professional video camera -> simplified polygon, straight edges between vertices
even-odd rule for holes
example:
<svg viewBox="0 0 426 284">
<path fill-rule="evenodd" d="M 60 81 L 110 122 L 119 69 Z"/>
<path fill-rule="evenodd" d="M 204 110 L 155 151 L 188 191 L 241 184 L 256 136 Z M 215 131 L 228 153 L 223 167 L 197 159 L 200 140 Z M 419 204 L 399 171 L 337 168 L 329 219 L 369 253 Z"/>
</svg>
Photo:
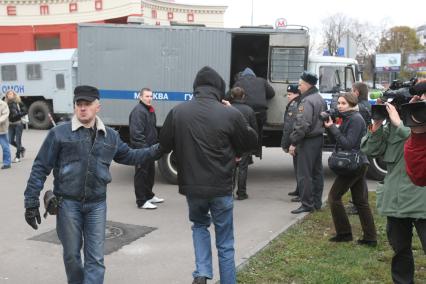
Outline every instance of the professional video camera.
<svg viewBox="0 0 426 284">
<path fill-rule="evenodd" d="M 426 125 L 426 101 L 425 100 L 401 105 L 401 117 L 403 120 L 405 126 L 412 127 L 422 126 Z M 426 81 L 423 81 L 410 88 L 410 94 L 413 96 L 417 96 L 421 97 L 424 94 L 426 94 Z"/>
<path fill-rule="evenodd" d="M 410 81 L 403 82 L 400 80 L 394 80 L 390 86 L 388 90 L 385 91 L 380 99 L 383 103 L 388 102 L 395 106 L 395 107 L 400 114 L 401 110 L 401 106 L 409 102 L 413 95 L 409 92 L 417 82 L 417 78 L 413 77 Z M 372 120 L 380 120 L 389 119 L 389 115 L 384 104 L 377 104 L 372 106 Z"/>
<path fill-rule="evenodd" d="M 334 122 L 339 115 L 339 113 L 337 109 L 331 108 L 331 109 L 321 112 L 319 116 L 320 120 L 324 122 L 328 121 L 330 117 L 331 117 Z"/>
</svg>

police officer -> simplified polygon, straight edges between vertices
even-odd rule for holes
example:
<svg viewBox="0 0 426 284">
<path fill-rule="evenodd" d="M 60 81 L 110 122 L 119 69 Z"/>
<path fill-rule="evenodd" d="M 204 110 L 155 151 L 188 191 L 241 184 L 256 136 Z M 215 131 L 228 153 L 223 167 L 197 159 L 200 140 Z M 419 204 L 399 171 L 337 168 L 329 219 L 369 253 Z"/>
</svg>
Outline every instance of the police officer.
<svg viewBox="0 0 426 284">
<path fill-rule="evenodd" d="M 289 153 L 290 141 L 290 135 L 293 130 L 297 112 L 298 112 L 298 105 L 300 101 L 298 86 L 297 84 L 288 85 L 287 90 L 288 103 L 284 114 L 283 133 L 281 143 L 282 148 L 285 153 Z M 295 197 L 290 200 L 293 202 L 300 202 L 299 191 L 299 187 L 298 189 L 297 185 L 295 190 L 287 194 Z M 297 163 L 296 156 L 293 156 L 293 164 L 295 175 L 297 170 Z"/>
<path fill-rule="evenodd" d="M 290 143 L 289 152 L 292 156 L 296 156 L 297 168 L 297 183 L 300 190 L 300 196 L 302 205 L 297 209 L 290 212 L 294 214 L 313 211 L 315 209 L 320 209 L 322 205 L 322 196 L 324 180 L 323 181 L 322 152 L 324 127 L 322 122 L 319 118 L 319 114 L 326 109 L 326 103 L 315 86 L 318 80 L 316 75 L 307 71 L 303 72 L 299 81 L 299 90 L 301 94 L 301 100 L 298 107 L 294 129 L 290 135 Z"/>
</svg>

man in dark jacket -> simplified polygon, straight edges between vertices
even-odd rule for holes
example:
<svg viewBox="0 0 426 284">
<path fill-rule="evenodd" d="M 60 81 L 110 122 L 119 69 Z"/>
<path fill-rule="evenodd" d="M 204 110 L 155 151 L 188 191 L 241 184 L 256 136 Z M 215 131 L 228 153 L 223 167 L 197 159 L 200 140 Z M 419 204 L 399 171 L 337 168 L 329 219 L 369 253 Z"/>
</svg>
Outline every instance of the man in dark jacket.
<svg viewBox="0 0 426 284">
<path fill-rule="evenodd" d="M 297 181 L 301 194 L 301 200 L 302 204 L 298 209 L 291 211 L 294 214 L 305 212 L 310 212 L 316 209 L 320 209 L 322 205 L 322 196 L 324 180 L 323 179 L 322 156 L 322 151 L 324 127 L 318 115 L 326 109 L 326 104 L 315 86 L 318 80 L 316 74 L 304 71 L 299 82 L 299 90 L 301 93 L 301 100 L 298 106 L 298 111 L 293 131 L 290 135 L 290 142 L 289 153 L 297 158 Z"/>
<path fill-rule="evenodd" d="M 130 143 L 132 148 L 137 149 L 145 148 L 156 144 L 158 140 L 158 136 L 156 126 L 156 118 L 155 111 L 152 105 L 152 91 L 148 88 L 144 88 L 140 91 L 139 98 L 139 103 L 134 108 L 130 114 L 129 121 Z M 155 161 L 151 161 L 140 165 L 135 165 L 134 185 L 137 207 L 145 209 L 155 209 L 158 207 L 153 203 L 159 203 L 164 202 L 164 199 L 156 196 L 153 192 L 155 173 Z"/>
<path fill-rule="evenodd" d="M 256 77 L 255 73 L 251 69 L 247 67 L 241 74 L 236 82 L 235 81 L 234 87 L 240 87 L 244 89 L 246 96 L 246 104 L 250 106 L 254 111 L 256 115 L 256 119 L 258 128 L 258 147 L 256 155 L 257 156 L 261 157 L 262 138 L 263 130 L 263 126 L 267 119 L 267 101 L 275 96 L 275 92 L 271 85 L 267 82 L 264 78 Z"/>
<path fill-rule="evenodd" d="M 213 220 L 216 234 L 216 245 L 219 257 L 220 278 L 222 283 L 235 283 L 234 241 L 233 232 L 233 212 L 232 179 L 233 171 L 236 165 L 236 157 L 240 157 L 245 152 L 252 150 L 257 145 L 257 136 L 255 131 L 249 127 L 242 114 L 235 108 L 223 105 L 221 101 L 225 94 L 225 83 L 219 74 L 210 67 L 204 67 L 197 73 L 194 83 L 194 97 L 191 101 L 180 104 L 172 109 L 167 116 L 160 133 L 160 143 L 165 152 L 175 151 L 177 160 L 179 192 L 186 196 L 189 209 L 189 217 L 192 222 L 193 237 L 196 265 L 196 269 L 193 273 L 194 283 L 204 283 L 213 277 L 210 235 L 208 228 Z"/>
<path fill-rule="evenodd" d="M 231 102 L 232 106 L 239 110 L 243 115 L 246 120 L 253 129 L 257 132 L 257 128 L 256 117 L 254 112 L 252 108 L 245 104 L 245 93 L 243 89 L 239 87 L 234 87 L 231 91 Z M 238 167 L 237 200 L 243 200 L 248 198 L 246 186 L 248 170 L 249 160 L 251 157 L 252 152 L 247 152 L 242 155 L 240 160 L 238 163 Z"/>
<path fill-rule="evenodd" d="M 288 101 L 284 115 L 283 128 L 283 133 L 281 142 L 281 146 L 284 152 L 289 153 L 289 148 L 291 143 L 290 140 L 290 135 L 293 131 L 294 125 L 296 119 L 296 115 L 298 112 L 298 105 L 300 101 L 300 96 L 298 88 L 298 85 L 294 84 L 295 85 L 288 85 L 287 91 Z M 297 184 L 295 191 L 289 192 L 289 196 L 296 196 L 290 200 L 293 202 L 300 202 L 300 192 Z M 297 177 L 297 161 L 296 156 L 293 156 L 293 162 L 294 172 Z"/>
<path fill-rule="evenodd" d="M 130 149 L 127 144 L 122 141 L 116 131 L 104 125 L 100 118 L 96 114 L 100 111 L 99 92 L 95 87 L 87 86 L 77 86 L 74 91 L 74 115 L 71 122 L 66 122 L 51 129 L 43 143 L 34 161 L 25 192 L 25 221 L 36 230 L 41 222 L 39 208 L 40 204 L 39 197 L 47 177 L 53 169 L 54 185 L 53 193 L 59 200 L 56 226 L 57 234 L 63 247 L 63 257 L 68 283 L 85 283 L 100 284 L 104 282 L 104 250 L 107 206 L 106 201 L 106 194 L 107 184 L 111 182 L 111 175 L 109 169 L 112 159 L 118 163 L 129 165 L 142 164 L 150 160 L 161 158 L 161 150 L 158 144 L 145 149 Z M 83 247 L 84 254 L 84 265 L 80 252 Z"/>
</svg>

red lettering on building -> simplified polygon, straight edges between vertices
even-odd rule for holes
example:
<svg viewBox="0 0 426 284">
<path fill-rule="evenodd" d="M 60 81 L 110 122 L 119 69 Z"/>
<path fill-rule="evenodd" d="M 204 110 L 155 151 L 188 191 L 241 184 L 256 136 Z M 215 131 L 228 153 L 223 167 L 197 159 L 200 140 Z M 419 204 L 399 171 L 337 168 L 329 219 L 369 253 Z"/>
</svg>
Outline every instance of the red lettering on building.
<svg viewBox="0 0 426 284">
<path fill-rule="evenodd" d="M 7 15 L 10 16 L 15 16 L 17 15 L 16 10 L 16 6 L 8 5 L 6 9 L 7 9 Z"/>
<path fill-rule="evenodd" d="M 78 9 L 77 3 L 69 3 L 69 12 L 76 12 Z"/>
<path fill-rule="evenodd" d="M 49 15 L 49 6 L 47 4 L 44 4 L 40 5 L 40 15 Z"/>
<path fill-rule="evenodd" d="M 187 16 L 187 21 L 190 22 L 194 22 L 194 14 L 192 13 L 188 13 Z"/>
<path fill-rule="evenodd" d="M 103 4 L 102 0 L 95 0 L 95 10 L 98 11 L 102 10 L 103 8 Z"/>
</svg>

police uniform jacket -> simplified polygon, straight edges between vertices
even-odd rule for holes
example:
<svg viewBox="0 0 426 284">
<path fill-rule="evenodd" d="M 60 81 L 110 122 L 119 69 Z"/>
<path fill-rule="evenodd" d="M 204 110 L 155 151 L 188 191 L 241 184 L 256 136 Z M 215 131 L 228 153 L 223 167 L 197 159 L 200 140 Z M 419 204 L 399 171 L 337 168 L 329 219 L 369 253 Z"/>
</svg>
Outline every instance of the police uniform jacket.
<svg viewBox="0 0 426 284">
<path fill-rule="evenodd" d="M 298 106 L 298 110 L 295 121 L 294 128 L 290 135 L 290 139 L 291 145 L 296 145 L 306 138 L 310 138 L 320 136 L 322 136 L 324 132 L 324 128 L 322 120 L 320 120 L 319 116 L 321 112 L 325 111 L 326 107 L 326 103 L 319 93 L 317 88 L 314 85 L 313 87 L 306 92 L 307 93 L 301 95 L 300 102 Z"/>
<path fill-rule="evenodd" d="M 288 150 L 291 144 L 290 141 L 290 135 L 293 131 L 294 125 L 298 111 L 298 104 L 300 100 L 300 96 L 297 96 L 297 97 L 287 104 L 286 109 L 284 114 L 283 133 L 281 142 L 281 146 L 284 151 L 288 152 Z"/>
</svg>

